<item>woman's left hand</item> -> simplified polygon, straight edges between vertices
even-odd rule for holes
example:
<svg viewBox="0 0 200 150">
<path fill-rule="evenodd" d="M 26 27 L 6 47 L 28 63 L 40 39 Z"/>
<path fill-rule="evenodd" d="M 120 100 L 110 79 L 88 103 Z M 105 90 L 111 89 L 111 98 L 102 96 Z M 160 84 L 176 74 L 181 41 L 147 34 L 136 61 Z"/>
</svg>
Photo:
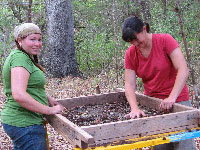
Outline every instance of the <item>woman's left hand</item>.
<svg viewBox="0 0 200 150">
<path fill-rule="evenodd" d="M 160 109 L 165 110 L 170 110 L 175 102 L 175 100 L 168 97 L 169 98 L 164 99 L 161 103 L 160 105 Z"/>
</svg>

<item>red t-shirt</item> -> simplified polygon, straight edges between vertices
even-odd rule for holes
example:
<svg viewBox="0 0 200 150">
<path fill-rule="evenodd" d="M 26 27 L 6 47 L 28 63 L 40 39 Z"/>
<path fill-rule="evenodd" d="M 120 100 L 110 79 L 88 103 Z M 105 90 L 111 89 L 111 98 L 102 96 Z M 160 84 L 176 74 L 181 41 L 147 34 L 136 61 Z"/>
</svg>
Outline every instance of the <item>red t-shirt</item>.
<svg viewBox="0 0 200 150">
<path fill-rule="evenodd" d="M 137 76 L 141 78 L 143 82 L 144 86 L 144 94 L 153 97 L 164 99 L 168 97 L 171 92 L 174 85 L 177 73 L 177 71 L 174 67 L 172 62 L 169 56 L 173 50 L 179 46 L 177 42 L 171 35 L 167 34 L 152 34 L 152 49 L 150 54 L 147 59 L 140 53 L 139 49 L 138 49 L 133 45 L 130 46 L 126 52 L 125 59 L 125 69 L 130 69 L 135 71 Z M 176 102 L 185 101 L 189 100 L 189 95 L 187 86 L 185 85 L 182 91 L 178 97 L 176 101 Z"/>
</svg>

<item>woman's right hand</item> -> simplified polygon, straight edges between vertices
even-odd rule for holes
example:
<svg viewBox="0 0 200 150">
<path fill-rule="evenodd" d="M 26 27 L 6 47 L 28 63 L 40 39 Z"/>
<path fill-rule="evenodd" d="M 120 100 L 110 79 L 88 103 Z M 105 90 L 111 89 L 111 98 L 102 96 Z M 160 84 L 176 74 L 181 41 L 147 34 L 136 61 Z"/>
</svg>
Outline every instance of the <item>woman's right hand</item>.
<svg viewBox="0 0 200 150">
<path fill-rule="evenodd" d="M 66 108 L 59 104 L 52 107 L 49 107 L 49 114 L 48 112 L 49 115 L 58 114 L 63 114 L 63 112 Z"/>
<path fill-rule="evenodd" d="M 136 110 L 131 110 L 131 112 L 124 117 L 132 118 L 130 119 L 139 118 L 147 116 L 146 115 L 143 111 L 139 109 L 134 109 Z"/>
</svg>

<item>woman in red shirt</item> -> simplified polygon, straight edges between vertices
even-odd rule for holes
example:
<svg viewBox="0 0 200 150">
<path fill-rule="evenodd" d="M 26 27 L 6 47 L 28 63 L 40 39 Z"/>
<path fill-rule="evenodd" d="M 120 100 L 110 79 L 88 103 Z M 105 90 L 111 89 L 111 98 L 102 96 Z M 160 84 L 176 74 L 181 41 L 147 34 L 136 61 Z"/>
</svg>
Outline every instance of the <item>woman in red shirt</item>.
<svg viewBox="0 0 200 150">
<path fill-rule="evenodd" d="M 144 94 L 149 96 L 158 98 L 163 99 L 160 105 L 160 109 L 167 110 L 171 109 L 174 103 L 180 103 L 191 107 L 191 103 L 189 100 L 189 94 L 186 82 L 189 73 L 185 59 L 177 42 L 171 35 L 167 34 L 155 34 L 149 33 L 150 28 L 148 24 L 143 23 L 139 18 L 133 16 L 126 18 L 123 24 L 122 29 L 122 36 L 123 40 L 130 43 L 131 45 L 127 50 L 125 56 L 125 92 L 126 96 L 131 108 L 131 112 L 127 115 L 131 118 L 138 118 L 141 116 L 147 116 L 138 106 L 135 93 L 136 85 L 136 75 L 142 79 L 144 86 Z M 185 141 L 173 144 L 172 143 L 155 146 L 154 150 L 195 150 L 196 148 L 193 140 L 185 140 Z"/>
</svg>

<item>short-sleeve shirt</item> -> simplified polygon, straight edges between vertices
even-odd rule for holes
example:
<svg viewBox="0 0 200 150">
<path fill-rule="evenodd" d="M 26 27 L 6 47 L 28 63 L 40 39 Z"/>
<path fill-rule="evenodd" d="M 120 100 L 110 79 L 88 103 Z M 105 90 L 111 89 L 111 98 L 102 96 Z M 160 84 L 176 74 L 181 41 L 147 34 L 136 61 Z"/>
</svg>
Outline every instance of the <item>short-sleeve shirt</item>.
<svg viewBox="0 0 200 150">
<path fill-rule="evenodd" d="M 12 96 L 11 85 L 11 69 L 15 67 L 24 67 L 30 74 L 27 87 L 27 93 L 33 98 L 40 103 L 48 106 L 48 102 L 44 87 L 45 85 L 45 76 L 43 72 L 37 67 L 36 67 L 27 54 L 19 50 L 12 50 L 8 57 L 7 58 L 4 64 L 2 74 L 3 76 L 4 92 L 7 97 L 6 103 L 5 104 L 1 113 L 1 118 L 2 122 L 11 125 L 18 127 L 24 127 L 32 125 L 38 125 L 43 123 L 43 115 L 35 112 L 30 111 L 21 106 L 18 102 L 16 102 Z"/>
<path fill-rule="evenodd" d="M 170 55 L 175 48 L 179 47 L 179 46 L 177 42 L 171 35 L 167 34 L 152 34 L 152 48 L 150 54 L 147 58 L 142 55 L 139 49 L 132 45 L 127 49 L 125 56 L 125 69 L 130 69 L 135 71 L 137 76 L 142 79 L 144 86 L 144 94 L 149 96 L 163 99 L 167 98 L 170 94 L 173 88 L 175 81 L 177 73 L 177 71 L 174 66 L 170 58 Z M 176 102 L 185 101 L 189 100 L 189 94 L 188 89 L 186 84 L 183 89 L 179 95 L 176 101 Z"/>
</svg>

